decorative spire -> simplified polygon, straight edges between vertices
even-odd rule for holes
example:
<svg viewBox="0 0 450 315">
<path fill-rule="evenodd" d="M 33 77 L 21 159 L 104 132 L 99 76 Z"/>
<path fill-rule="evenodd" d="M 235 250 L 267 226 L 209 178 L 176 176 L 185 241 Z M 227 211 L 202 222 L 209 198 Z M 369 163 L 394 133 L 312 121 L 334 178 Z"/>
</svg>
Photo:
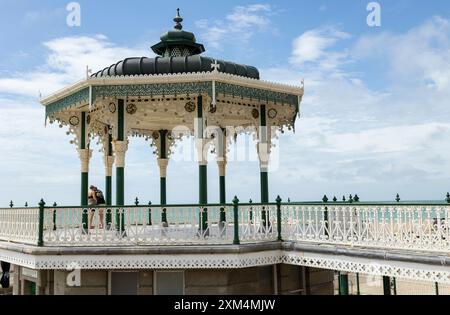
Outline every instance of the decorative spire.
<svg viewBox="0 0 450 315">
<path fill-rule="evenodd" d="M 184 30 L 182 25 L 183 19 L 180 14 L 180 9 L 177 9 L 177 15 L 173 20 L 175 24 L 174 28 L 165 33 L 161 37 L 161 41 L 157 44 L 151 47 L 153 51 L 158 55 L 164 57 L 183 57 L 195 55 L 199 55 L 205 51 L 205 49 L 203 45 L 196 42 L 195 36 L 192 32 L 188 32 Z"/>
<path fill-rule="evenodd" d="M 173 19 L 175 20 L 173 20 L 176 24 L 174 28 L 178 30 L 182 30 L 182 26 L 181 22 L 183 22 L 183 18 L 180 15 L 180 10 L 181 9 L 177 8 L 177 16 Z"/>
</svg>

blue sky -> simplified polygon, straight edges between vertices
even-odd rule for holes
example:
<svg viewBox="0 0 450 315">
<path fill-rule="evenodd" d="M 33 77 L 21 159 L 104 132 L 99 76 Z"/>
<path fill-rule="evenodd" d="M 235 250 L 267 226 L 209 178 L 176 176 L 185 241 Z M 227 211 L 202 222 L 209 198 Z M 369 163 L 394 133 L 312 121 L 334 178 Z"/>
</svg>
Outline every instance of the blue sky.
<svg viewBox="0 0 450 315">
<path fill-rule="evenodd" d="M 2 150 L 0 156 L 0 207 L 8 204 L 11 199 L 18 205 L 28 202 L 33 205 L 41 198 L 66 204 L 79 204 L 79 162 L 76 151 L 65 131 L 55 126 L 44 127 L 44 110 L 39 104 L 39 92 L 45 95 L 83 78 L 86 64 L 96 70 L 129 56 L 154 56 L 149 47 L 157 42 L 161 33 L 172 27 L 176 8 L 181 8 L 184 28 L 195 33 L 198 40 L 206 46 L 206 55 L 259 67 L 263 79 L 297 85 L 305 79 L 305 95 L 295 133 L 280 137 L 277 166 L 270 174 L 270 195 L 273 200 L 277 195 L 294 200 L 320 200 L 323 194 L 340 196 L 357 193 L 365 200 L 392 200 L 397 192 L 405 199 L 441 199 L 450 188 L 450 20 L 450 5 L 447 0 L 421 1 L 377 1 L 381 6 L 381 27 L 369 27 L 366 22 L 368 1 L 136 1 L 81 1 L 81 27 L 69 27 L 66 23 L 68 1 L 0 0 L 0 146 Z M 137 195 L 143 201 L 158 202 L 159 189 L 157 165 L 147 142 L 132 138 L 127 158 L 126 199 L 130 204 Z M 194 202 L 198 199 L 196 162 L 171 162 L 168 174 L 168 199 L 170 203 Z M 259 169 L 257 161 L 229 163 L 227 199 L 237 195 L 243 200 L 259 200 Z M 91 182 L 103 187 L 103 167 L 100 153 L 95 152 L 91 165 Z M 209 198 L 212 203 L 218 200 L 218 175 L 216 163 L 211 162 L 209 168 Z"/>
</svg>

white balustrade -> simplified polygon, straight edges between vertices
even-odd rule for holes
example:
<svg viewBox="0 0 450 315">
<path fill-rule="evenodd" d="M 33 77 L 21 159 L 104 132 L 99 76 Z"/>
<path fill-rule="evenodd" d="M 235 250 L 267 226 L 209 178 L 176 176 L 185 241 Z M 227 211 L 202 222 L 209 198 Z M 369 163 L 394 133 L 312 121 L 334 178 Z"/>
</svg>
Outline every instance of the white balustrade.
<svg viewBox="0 0 450 315">
<path fill-rule="evenodd" d="M 239 236 L 241 243 L 250 243 L 266 241 L 277 241 L 277 210 L 276 206 L 268 205 L 239 205 Z"/>
<path fill-rule="evenodd" d="M 350 205 L 296 205 L 282 205 L 282 236 L 284 240 L 326 244 L 336 244 L 354 246 L 425 251 L 450 252 L 450 206 L 440 205 L 422 205 L 418 206 L 408 205 L 360 205 L 356 204 Z"/>
<path fill-rule="evenodd" d="M 38 241 L 39 219 L 39 208 L 12 208 L 8 209 L 0 209 L 0 240 L 10 242 L 20 243 L 24 244 L 37 245 Z"/>
<path fill-rule="evenodd" d="M 92 222 L 83 225 L 86 220 L 90 221 L 91 211 L 83 208 L 54 208 L 48 207 L 44 208 L 43 233 L 44 246 L 105 246 L 128 245 L 175 245 L 234 244 L 234 207 L 230 205 L 223 207 L 209 205 L 206 209 L 198 206 L 134 207 L 95 209 Z M 281 204 L 281 232 L 283 240 L 312 243 L 408 250 L 450 253 L 450 205 L 422 205 L 316 204 Z M 238 208 L 238 224 L 240 244 L 276 241 L 278 236 L 277 204 L 240 204 Z M 37 245 L 39 236 L 39 208 L 0 209 L 0 241 Z"/>
<path fill-rule="evenodd" d="M 207 244 L 231 244 L 233 240 L 233 221 L 225 222 L 220 222 L 220 213 L 222 208 L 226 218 L 231 218 L 232 207 L 225 207 L 211 206 L 206 209 L 194 206 L 190 207 L 134 207 L 95 209 L 92 221 L 88 223 L 92 228 L 87 229 L 83 227 L 83 214 L 89 216 L 90 212 L 79 208 L 57 208 L 55 220 L 53 219 L 54 209 L 46 209 L 44 223 L 44 246 L 66 246 L 89 245 L 97 246 L 132 245 L 184 245 Z M 206 229 L 203 229 L 202 221 L 206 221 Z M 163 209 L 167 220 L 163 221 Z M 107 224 L 110 216 L 112 224 Z"/>
</svg>

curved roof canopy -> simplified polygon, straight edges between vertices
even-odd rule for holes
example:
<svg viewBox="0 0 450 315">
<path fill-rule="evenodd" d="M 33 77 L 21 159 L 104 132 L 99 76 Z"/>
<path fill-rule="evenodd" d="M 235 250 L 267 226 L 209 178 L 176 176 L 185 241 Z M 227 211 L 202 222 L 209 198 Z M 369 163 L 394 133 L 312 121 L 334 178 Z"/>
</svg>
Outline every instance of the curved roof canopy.
<svg viewBox="0 0 450 315">
<path fill-rule="evenodd" d="M 112 65 L 92 75 L 92 77 L 119 76 L 149 75 L 162 74 L 173 74 L 203 72 L 211 71 L 212 65 L 217 63 L 219 66 L 218 71 L 225 73 L 256 79 L 260 78 L 258 69 L 252 66 L 242 65 L 220 60 L 216 60 L 212 58 L 200 56 L 205 50 L 204 46 L 196 42 L 195 34 L 183 30 L 181 23 L 183 20 L 180 15 L 178 8 L 177 15 L 174 19 L 175 24 L 174 29 L 167 32 L 161 36 L 161 41 L 157 44 L 152 46 L 152 50 L 159 56 L 155 58 L 139 57 L 127 58 Z"/>
</svg>

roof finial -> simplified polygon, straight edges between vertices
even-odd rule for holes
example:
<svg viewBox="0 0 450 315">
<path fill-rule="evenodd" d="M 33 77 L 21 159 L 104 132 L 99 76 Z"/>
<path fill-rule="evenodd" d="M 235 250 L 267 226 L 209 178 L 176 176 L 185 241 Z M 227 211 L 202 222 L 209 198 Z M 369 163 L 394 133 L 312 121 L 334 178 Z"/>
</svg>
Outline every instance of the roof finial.
<svg viewBox="0 0 450 315">
<path fill-rule="evenodd" d="M 176 24 L 174 28 L 178 30 L 182 30 L 182 26 L 181 22 L 183 22 L 183 18 L 180 15 L 180 10 L 181 9 L 177 8 L 177 15 L 174 19 L 174 21 Z"/>
</svg>

